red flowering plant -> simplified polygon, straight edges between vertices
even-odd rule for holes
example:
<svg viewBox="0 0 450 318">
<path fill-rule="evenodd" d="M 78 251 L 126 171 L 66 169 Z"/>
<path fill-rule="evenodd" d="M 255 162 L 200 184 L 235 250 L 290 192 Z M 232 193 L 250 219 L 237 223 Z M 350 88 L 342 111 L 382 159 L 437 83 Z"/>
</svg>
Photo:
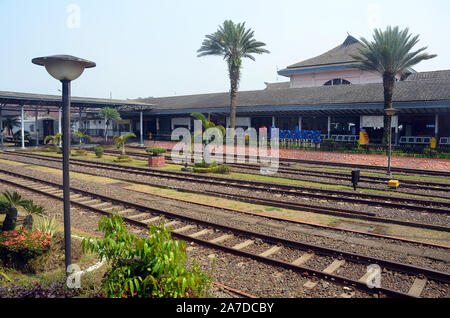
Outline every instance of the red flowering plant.
<svg viewBox="0 0 450 318">
<path fill-rule="evenodd" d="M 30 231 L 24 228 L 23 229 L 1 232 L 0 233 L 0 255 L 3 257 L 14 258 L 18 257 L 25 261 L 35 257 L 44 253 L 50 249 L 52 243 L 52 239 L 50 235 L 37 231 Z"/>
</svg>

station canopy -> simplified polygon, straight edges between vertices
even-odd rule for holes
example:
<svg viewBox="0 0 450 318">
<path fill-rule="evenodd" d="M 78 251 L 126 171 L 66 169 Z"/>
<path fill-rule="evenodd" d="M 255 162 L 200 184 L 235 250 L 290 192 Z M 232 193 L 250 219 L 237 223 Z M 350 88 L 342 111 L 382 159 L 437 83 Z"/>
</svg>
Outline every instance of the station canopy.
<svg viewBox="0 0 450 318">
<path fill-rule="evenodd" d="M 14 92 L 0 91 L 0 110 L 13 113 L 21 110 L 22 105 L 24 107 L 24 111 L 37 111 L 57 112 L 62 105 L 62 95 L 55 95 L 35 94 Z M 100 98 L 95 98 L 77 97 L 71 96 L 71 111 L 74 112 L 82 111 L 87 112 L 97 112 L 102 108 L 108 107 L 117 109 L 119 111 L 149 111 L 153 109 L 155 105 L 147 103 L 130 100 L 104 99 Z"/>
</svg>

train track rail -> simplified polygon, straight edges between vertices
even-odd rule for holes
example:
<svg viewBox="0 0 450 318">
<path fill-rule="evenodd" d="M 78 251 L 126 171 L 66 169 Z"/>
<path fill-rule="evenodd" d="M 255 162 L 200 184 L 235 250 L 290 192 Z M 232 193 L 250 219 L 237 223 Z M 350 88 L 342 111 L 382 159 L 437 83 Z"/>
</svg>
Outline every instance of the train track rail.
<svg viewBox="0 0 450 318">
<path fill-rule="evenodd" d="M 431 213 L 450 214 L 450 202 L 424 199 L 395 196 L 389 196 L 378 194 L 310 187 L 293 184 L 278 183 L 247 180 L 225 177 L 214 176 L 183 172 L 161 170 L 141 167 L 127 166 L 116 164 L 100 162 L 96 161 L 75 159 L 71 158 L 70 163 L 93 168 L 103 167 L 113 171 L 131 173 L 148 176 L 166 178 L 183 181 L 244 189 L 248 191 L 262 191 L 290 196 L 306 196 L 310 198 L 324 199 L 336 201 L 340 201 L 399 209 L 403 211 L 410 210 Z M 47 161 L 61 162 L 60 158 L 27 153 L 13 152 L 3 152 L 3 154 L 11 155 L 15 155 L 37 159 L 43 159 Z"/>
<path fill-rule="evenodd" d="M 319 278 L 334 283 L 342 284 L 371 294 L 376 293 L 390 297 L 420 297 L 429 282 L 440 285 L 447 290 L 450 279 L 449 273 L 398 262 L 368 256 L 277 237 L 228 226 L 195 218 L 148 207 L 144 205 L 106 196 L 83 189 L 71 188 L 71 204 L 80 208 L 105 215 L 115 212 L 122 216 L 125 221 L 139 227 L 145 228 L 151 224 L 160 225 L 162 219 L 166 220 L 165 226 L 170 227 L 175 238 L 189 242 L 193 242 L 202 246 L 254 260 L 270 265 L 288 269 L 301 274 L 305 277 L 309 277 L 309 288 L 314 288 Z M 413 276 L 414 281 L 407 292 L 397 290 L 382 286 L 369 286 L 367 282 L 367 273 L 356 280 L 335 272 L 345 264 L 350 265 L 350 271 L 355 267 L 375 264 L 397 274 Z M 62 186 L 56 183 L 3 170 L 0 175 L 2 175 L 1 182 L 62 201 Z M 323 270 L 308 266 L 308 261 L 318 257 L 331 257 L 330 263 Z M 283 249 L 301 252 L 301 256 L 288 261 L 278 257 L 278 252 Z M 256 244 L 257 239 L 268 245 L 267 249 L 256 253 L 247 251 L 248 247 Z"/>
<path fill-rule="evenodd" d="M 243 195 L 206 190 L 196 189 L 185 189 L 181 187 L 169 186 L 151 182 L 140 180 L 132 183 L 158 188 L 175 190 L 181 192 L 191 193 L 228 199 L 249 203 L 283 208 L 305 212 L 310 212 L 364 220 L 382 223 L 394 224 L 416 228 L 428 229 L 437 231 L 450 232 L 450 228 L 445 226 L 386 218 L 381 217 L 377 217 L 375 213 L 336 208 L 326 208 L 315 205 L 293 202 L 284 202 L 277 200 L 265 199 Z M 396 237 L 379 234 L 336 227 L 332 227 L 308 222 L 304 222 L 297 220 L 281 218 L 252 212 L 209 205 L 204 203 L 161 195 L 155 194 L 151 195 L 175 201 L 225 210 L 247 214 L 255 215 L 266 218 L 285 221 L 291 223 L 302 224 L 316 227 L 363 234 L 369 236 L 391 239 L 407 242 L 439 247 L 448 248 L 447 246 L 439 245 Z M 129 179 L 115 176 L 114 179 L 127 182 L 131 182 Z M 84 171 L 84 174 L 96 176 L 102 176 L 101 174 Z"/>
<path fill-rule="evenodd" d="M 411 195 L 419 195 L 418 193 L 408 191 L 405 189 L 434 191 L 435 193 L 428 195 L 441 199 L 450 199 L 450 195 L 444 195 L 440 193 L 450 193 L 450 183 L 440 182 L 432 182 L 420 180 L 412 180 L 403 178 L 399 178 L 401 181 L 401 188 L 395 190 L 395 193 L 401 193 Z M 332 178 L 346 182 L 349 182 L 349 186 L 351 186 L 351 175 L 347 173 L 326 171 L 320 171 L 312 169 L 305 169 L 278 167 L 277 174 L 286 175 L 286 178 L 302 181 L 312 181 L 306 177 L 315 177 L 328 179 Z M 370 184 L 387 187 L 388 181 L 393 178 L 373 176 L 361 175 L 358 188 L 361 189 L 374 189 L 373 187 L 367 186 L 362 186 L 361 183 Z M 243 169 L 245 173 L 260 174 L 261 166 L 253 164 L 227 163 L 228 166 L 237 169 Z M 139 159 L 147 159 L 148 155 L 142 153 L 132 152 L 128 152 L 129 155 Z M 341 183 L 319 180 L 318 183 L 332 185 L 344 185 Z M 105 153 L 115 155 L 121 153 L 118 151 L 105 150 Z M 166 161 L 173 163 L 172 158 L 170 156 L 166 156 Z"/>
<path fill-rule="evenodd" d="M 279 158 L 279 162 L 282 164 L 304 164 L 316 166 L 343 167 L 351 169 L 363 169 L 369 171 L 386 172 L 387 166 L 376 166 L 372 165 L 358 164 L 335 162 L 324 161 L 316 160 L 312 160 L 285 158 Z M 392 173 L 402 173 L 414 175 L 429 176 L 437 176 L 450 177 L 450 172 L 446 171 L 436 170 L 437 171 L 410 168 L 392 167 L 391 168 Z M 259 157 L 254 157 L 246 155 L 244 156 L 237 156 L 235 153 L 234 158 L 240 157 L 248 161 L 251 157 L 258 161 Z M 126 147 L 143 150 L 146 149 L 138 146 L 134 146 L 129 145 Z"/>
</svg>

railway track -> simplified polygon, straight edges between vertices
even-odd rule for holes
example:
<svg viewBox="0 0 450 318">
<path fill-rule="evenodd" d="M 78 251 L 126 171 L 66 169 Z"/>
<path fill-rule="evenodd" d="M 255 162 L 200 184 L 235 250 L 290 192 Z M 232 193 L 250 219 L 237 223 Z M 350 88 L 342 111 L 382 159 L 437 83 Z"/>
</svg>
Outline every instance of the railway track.
<svg viewBox="0 0 450 318">
<path fill-rule="evenodd" d="M 155 177 L 169 178 L 175 180 L 237 188 L 249 191 L 261 191 L 279 194 L 289 196 L 296 196 L 320 199 L 349 202 L 354 203 L 393 208 L 403 211 L 408 210 L 431 213 L 450 214 L 450 202 L 424 199 L 395 196 L 389 196 L 378 194 L 310 187 L 293 184 L 288 184 L 247 180 L 182 172 L 161 170 L 141 167 L 127 166 L 118 164 L 106 163 L 96 161 L 75 159 L 71 158 L 70 162 L 81 166 L 95 168 L 103 167 L 109 170 Z M 13 152 L 3 152 L 3 154 L 20 156 L 37 159 L 56 162 L 61 162 L 60 158 L 27 153 Z"/>
<path fill-rule="evenodd" d="M 347 209 L 333 208 L 328 207 L 326 208 L 315 205 L 293 202 L 284 202 L 277 200 L 265 199 L 244 195 L 197 189 L 185 189 L 181 187 L 168 186 L 141 180 L 137 181 L 133 181 L 133 183 L 158 188 L 175 190 L 181 192 L 191 193 L 217 197 L 255 204 L 283 208 L 305 212 L 310 212 L 364 220 L 382 223 L 393 224 L 417 228 L 429 229 L 437 231 L 450 232 L 449 227 L 432 224 L 413 222 L 381 217 L 377 217 L 375 213 L 356 211 Z M 312 223 L 289 219 L 280 218 L 262 214 L 240 210 L 214 206 L 207 204 L 194 201 L 154 194 L 151 195 L 175 201 L 188 203 L 199 206 L 203 206 L 247 214 L 256 215 L 261 217 L 289 222 L 299 224 L 304 224 L 320 228 L 323 228 L 363 234 L 369 236 L 379 237 L 413 243 L 425 244 L 425 245 L 448 248 L 445 246 L 423 242 L 419 242 L 406 239 L 368 232 L 362 232 L 355 230 L 332 227 Z M 121 181 L 129 182 L 129 179 L 116 176 L 113 178 Z M 84 171 L 84 174 L 96 176 L 102 176 L 101 174 Z"/>
<path fill-rule="evenodd" d="M 300 178 L 305 176 L 309 177 L 330 178 L 336 179 L 348 182 L 351 184 L 351 177 L 348 173 L 327 171 L 319 171 L 316 169 L 303 169 L 284 167 L 280 167 L 276 170 L 278 174 L 284 174 L 293 176 L 296 178 L 288 177 L 294 180 L 310 181 L 310 180 Z M 450 183 L 440 182 L 432 182 L 420 180 L 412 180 L 403 178 L 399 178 L 401 181 L 401 189 L 416 189 L 432 191 L 437 191 L 447 193 L 450 191 Z M 362 175 L 361 174 L 359 182 L 364 183 L 387 186 L 387 182 L 392 178 L 378 176 Z M 254 172 L 254 174 L 259 174 L 261 167 L 255 164 L 227 163 L 227 165 L 233 168 L 249 170 Z M 128 154 L 134 157 L 146 160 L 148 155 L 136 152 L 128 152 Z M 115 155 L 121 153 L 118 151 L 105 150 L 105 154 L 111 154 Z M 417 195 L 417 193 L 400 190 L 395 190 L 398 192 L 413 195 Z M 320 181 L 321 184 L 340 185 L 339 183 Z M 432 195 L 435 197 L 446 199 L 450 199 L 450 196 L 438 195 Z M 370 187 L 359 186 L 360 189 L 374 189 Z M 168 162 L 172 162 L 170 155 L 165 157 Z"/>
<path fill-rule="evenodd" d="M 368 256 L 286 239 L 223 225 L 148 207 L 143 205 L 109 197 L 81 189 L 71 188 L 71 204 L 86 210 L 107 215 L 115 211 L 123 217 L 126 222 L 144 228 L 151 224 L 158 225 L 162 219 L 166 220 L 165 226 L 170 227 L 175 238 L 189 242 L 193 242 L 202 246 L 254 260 L 267 264 L 291 270 L 300 274 L 304 277 L 308 277 L 307 288 L 315 288 L 320 278 L 334 284 L 335 283 L 350 286 L 350 288 L 389 297 L 420 297 L 428 283 L 447 291 L 450 280 L 449 273 L 416 266 Z M 1 182 L 62 201 L 62 186 L 52 182 L 3 170 L 0 174 Z M 360 272 L 361 268 L 375 264 L 388 271 L 383 275 L 398 275 L 402 278 L 411 278 L 412 283 L 407 292 L 393 289 L 383 285 L 383 276 L 381 282 L 381 286 L 368 286 L 368 272 L 363 273 L 358 279 L 351 278 L 353 272 Z M 324 269 L 309 265 L 315 258 L 322 258 L 330 261 Z M 250 247 L 254 247 L 258 240 L 263 248 L 258 251 L 248 251 Z M 282 250 L 291 252 L 286 255 L 298 255 L 288 261 Z M 345 263 L 345 274 L 337 274 L 338 270 L 343 268 Z"/>
<path fill-rule="evenodd" d="M 314 166 L 335 167 L 343 167 L 351 169 L 363 169 L 368 171 L 385 172 L 387 168 L 384 166 L 376 166 L 372 165 L 356 164 L 324 161 L 299 159 L 279 158 L 280 164 L 305 164 Z M 435 176 L 450 177 L 450 172 L 446 171 L 437 171 L 418 169 L 409 168 L 391 167 L 392 173 L 403 173 L 412 175 L 431 176 Z M 128 145 L 129 148 L 136 149 L 144 150 L 145 148 L 140 147 L 136 146 L 132 146 Z M 251 156 L 245 155 L 243 159 L 248 161 Z M 236 158 L 239 156 L 235 155 L 233 156 Z M 253 157 L 257 160 L 259 158 Z"/>
</svg>

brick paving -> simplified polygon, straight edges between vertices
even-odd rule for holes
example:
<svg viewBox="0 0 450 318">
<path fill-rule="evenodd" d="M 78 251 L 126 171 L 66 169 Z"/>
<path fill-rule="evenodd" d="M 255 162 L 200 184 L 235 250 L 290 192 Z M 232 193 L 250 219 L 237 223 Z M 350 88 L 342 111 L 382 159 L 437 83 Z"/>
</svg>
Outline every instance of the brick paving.
<svg viewBox="0 0 450 318">
<path fill-rule="evenodd" d="M 279 157 L 289 159 L 297 159 L 312 160 L 328 162 L 334 162 L 383 166 L 387 166 L 388 158 L 384 155 L 351 154 L 345 153 L 299 150 L 287 149 L 279 149 Z M 393 156 L 391 159 L 391 163 L 392 167 L 407 168 L 429 170 L 450 171 L 450 160 L 446 159 L 417 158 L 409 157 L 397 157 Z M 171 149 L 177 142 L 165 141 L 159 141 L 145 140 L 144 142 L 146 147 L 161 147 Z M 257 148 L 245 146 L 245 153 L 257 154 Z"/>
</svg>

